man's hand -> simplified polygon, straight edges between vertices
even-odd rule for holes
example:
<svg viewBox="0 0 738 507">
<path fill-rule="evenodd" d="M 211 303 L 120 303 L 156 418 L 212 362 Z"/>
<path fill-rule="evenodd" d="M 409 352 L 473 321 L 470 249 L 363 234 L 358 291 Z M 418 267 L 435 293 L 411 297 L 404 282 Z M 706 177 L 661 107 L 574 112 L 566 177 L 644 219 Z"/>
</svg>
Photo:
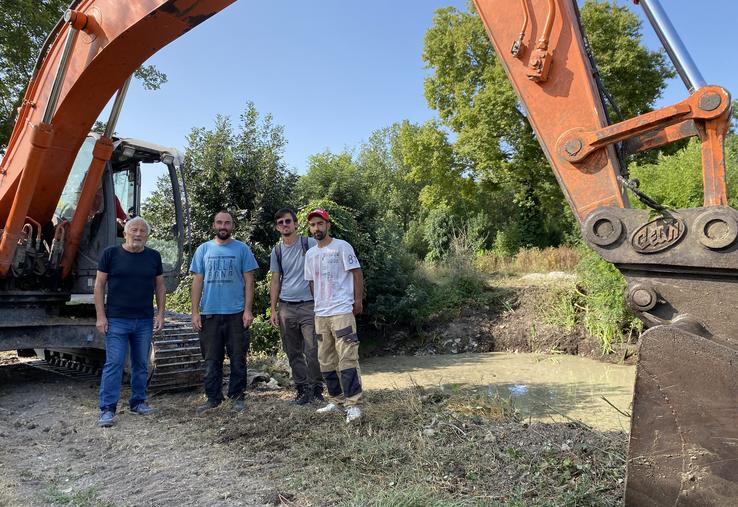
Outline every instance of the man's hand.
<svg viewBox="0 0 738 507">
<path fill-rule="evenodd" d="M 161 330 L 163 328 L 164 324 L 164 316 L 162 315 L 157 314 L 154 321 L 153 332 L 157 332 Z"/>
<path fill-rule="evenodd" d="M 353 315 L 358 315 L 362 313 L 363 309 L 363 304 L 361 300 L 355 300 L 353 304 Z"/>
<path fill-rule="evenodd" d="M 198 312 L 193 312 L 191 317 L 192 327 L 198 332 L 202 330 L 201 319 L 200 313 Z"/>
<path fill-rule="evenodd" d="M 270 310 L 270 322 L 273 327 L 278 328 L 279 328 L 278 313 L 278 309 L 275 308 Z"/>
<path fill-rule="evenodd" d="M 105 315 L 101 317 L 98 317 L 96 321 L 96 326 L 97 330 L 101 332 L 103 334 L 107 334 L 108 328 L 108 321 Z"/>
<path fill-rule="evenodd" d="M 244 311 L 243 316 L 243 327 L 248 329 L 251 325 L 254 319 L 253 314 L 249 311 Z"/>
</svg>

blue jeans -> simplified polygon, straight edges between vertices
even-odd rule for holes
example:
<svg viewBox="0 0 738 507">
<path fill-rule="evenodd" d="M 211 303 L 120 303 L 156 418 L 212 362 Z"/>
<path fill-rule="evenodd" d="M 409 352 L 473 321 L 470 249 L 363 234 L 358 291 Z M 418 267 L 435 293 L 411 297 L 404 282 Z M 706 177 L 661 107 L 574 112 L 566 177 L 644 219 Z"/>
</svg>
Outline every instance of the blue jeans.
<svg viewBox="0 0 738 507">
<path fill-rule="evenodd" d="M 146 388 L 148 380 L 148 374 L 147 370 L 153 330 L 153 318 L 108 318 L 108 331 L 106 335 L 106 360 L 103 370 L 100 389 L 100 409 L 115 412 L 119 400 L 124 365 L 130 345 L 131 375 L 131 398 L 129 402 L 131 409 L 146 400 Z"/>
</svg>

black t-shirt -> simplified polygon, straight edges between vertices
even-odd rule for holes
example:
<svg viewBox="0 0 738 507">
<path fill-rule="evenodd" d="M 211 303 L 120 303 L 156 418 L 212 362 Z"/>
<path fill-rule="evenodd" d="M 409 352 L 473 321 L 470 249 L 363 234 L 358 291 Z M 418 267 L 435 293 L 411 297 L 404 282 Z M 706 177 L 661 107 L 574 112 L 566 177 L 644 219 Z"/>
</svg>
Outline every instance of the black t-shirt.
<svg viewBox="0 0 738 507">
<path fill-rule="evenodd" d="M 135 253 L 126 251 L 122 246 L 113 246 L 105 249 L 98 263 L 98 270 L 108 274 L 107 287 L 106 316 L 122 318 L 152 318 L 154 314 L 153 301 L 155 290 L 155 278 L 163 273 L 162 263 L 160 253 L 152 248 L 144 247 L 144 251 Z"/>
</svg>

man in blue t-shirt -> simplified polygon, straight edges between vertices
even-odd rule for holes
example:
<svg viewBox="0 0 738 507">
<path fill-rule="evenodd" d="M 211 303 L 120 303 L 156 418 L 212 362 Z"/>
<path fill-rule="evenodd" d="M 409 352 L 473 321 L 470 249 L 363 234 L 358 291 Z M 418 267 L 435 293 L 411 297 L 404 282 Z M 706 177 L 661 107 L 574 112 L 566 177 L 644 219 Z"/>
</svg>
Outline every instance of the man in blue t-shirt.
<svg viewBox="0 0 738 507">
<path fill-rule="evenodd" d="M 135 217 L 124 225 L 124 245 L 107 247 L 99 260 L 94 289 L 94 299 L 97 317 L 96 328 L 105 335 L 106 359 L 100 384 L 100 406 L 101 414 L 97 424 L 102 427 L 108 427 L 113 425 L 120 392 L 124 362 L 130 346 L 131 366 L 131 396 L 129 404 L 132 413 L 146 415 L 155 410 L 146 403 L 147 370 L 153 330 L 158 331 L 163 327 L 166 294 L 161 257 L 159 252 L 145 246 L 150 230 L 148 223 L 143 218 Z M 152 303 L 155 294 L 157 310 L 155 317 Z M 107 287 L 107 301 L 104 295 Z"/>
<path fill-rule="evenodd" d="M 223 363 L 226 350 L 230 360 L 230 376 L 228 396 L 232 401 L 232 409 L 237 413 L 245 409 L 244 394 L 246 383 L 246 358 L 249 340 L 249 328 L 253 320 L 254 271 L 259 267 L 249 246 L 231 237 L 235 226 L 231 213 L 221 211 L 215 215 L 213 226 L 216 235 L 214 239 L 202 244 L 197 248 L 190 267 L 193 278 L 191 297 L 192 307 L 192 325 L 200 334 L 200 344 L 206 368 L 204 386 L 207 402 L 196 410 L 200 415 L 220 405 L 224 398 L 222 391 Z"/>
</svg>

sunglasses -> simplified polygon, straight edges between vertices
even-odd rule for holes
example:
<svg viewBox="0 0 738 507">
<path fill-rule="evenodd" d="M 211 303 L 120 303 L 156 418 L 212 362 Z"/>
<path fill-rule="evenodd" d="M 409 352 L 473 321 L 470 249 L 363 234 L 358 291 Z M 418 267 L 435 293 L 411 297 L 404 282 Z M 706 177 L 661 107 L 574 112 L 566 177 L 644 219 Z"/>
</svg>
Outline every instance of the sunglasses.
<svg viewBox="0 0 738 507">
<path fill-rule="evenodd" d="M 277 225 L 288 225 L 292 224 L 293 220 L 290 218 L 287 218 L 283 219 L 277 220 Z"/>
</svg>

